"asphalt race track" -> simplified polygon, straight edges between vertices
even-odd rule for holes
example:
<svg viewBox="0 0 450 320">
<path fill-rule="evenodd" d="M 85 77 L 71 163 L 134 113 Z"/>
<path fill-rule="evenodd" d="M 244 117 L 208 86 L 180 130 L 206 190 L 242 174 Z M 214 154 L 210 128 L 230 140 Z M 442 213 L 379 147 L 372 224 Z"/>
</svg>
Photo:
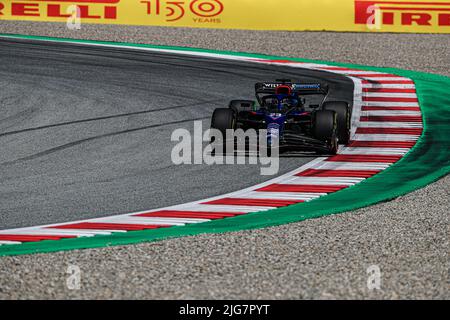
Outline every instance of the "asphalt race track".
<svg viewBox="0 0 450 320">
<path fill-rule="evenodd" d="M 202 120 L 205 129 L 209 127 L 210 117 L 214 108 L 227 106 L 229 100 L 236 98 L 252 99 L 254 82 L 288 78 L 296 81 L 329 83 L 331 92 L 329 99 L 353 101 L 353 83 L 345 77 L 325 72 L 231 61 L 117 49 L 16 40 L 0 40 L 0 175 L 2 179 L 0 186 L 0 229 L 38 225 L 92 218 L 150 209 L 192 201 L 245 188 L 274 177 L 260 175 L 260 167 L 253 165 L 174 165 L 171 160 L 171 151 L 175 143 L 170 141 L 173 130 L 180 128 L 192 129 L 194 120 Z M 292 170 L 311 160 L 311 156 L 281 157 L 280 174 Z"/>
</svg>

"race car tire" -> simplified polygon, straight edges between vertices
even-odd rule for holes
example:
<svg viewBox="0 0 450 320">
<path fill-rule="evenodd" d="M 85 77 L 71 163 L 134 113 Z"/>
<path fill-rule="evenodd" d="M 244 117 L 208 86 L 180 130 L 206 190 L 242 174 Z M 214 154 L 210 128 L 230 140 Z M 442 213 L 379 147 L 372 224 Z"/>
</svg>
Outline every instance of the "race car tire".
<svg viewBox="0 0 450 320">
<path fill-rule="evenodd" d="M 326 141 L 330 139 L 336 131 L 337 126 L 336 119 L 337 117 L 335 112 L 331 110 L 321 110 L 314 113 L 313 122 L 313 134 L 315 138 L 322 141 Z"/>
<path fill-rule="evenodd" d="M 251 100 L 232 100 L 231 102 L 230 100 L 229 108 L 233 110 L 235 112 L 236 116 L 242 111 L 251 111 L 253 106 L 254 106 L 255 102 Z"/>
<path fill-rule="evenodd" d="M 350 110 L 348 103 L 343 101 L 328 101 L 330 102 L 325 102 L 323 106 L 323 110 L 331 110 L 336 113 L 337 121 L 337 134 L 340 144 L 348 144 L 350 137 L 350 123 L 351 119 Z"/>
<path fill-rule="evenodd" d="M 213 113 L 211 124 L 211 128 L 219 130 L 222 134 L 224 139 L 226 136 L 226 130 L 229 129 L 235 129 L 235 124 L 236 124 L 234 111 L 228 108 L 216 108 Z"/>
<path fill-rule="evenodd" d="M 337 124 L 337 115 L 334 111 L 330 110 L 321 110 L 316 112 L 315 113 L 313 119 L 313 134 L 316 139 L 326 142 L 328 149 L 326 153 L 332 154 L 336 154 L 338 147 Z M 322 151 L 318 153 L 323 153 Z"/>
</svg>

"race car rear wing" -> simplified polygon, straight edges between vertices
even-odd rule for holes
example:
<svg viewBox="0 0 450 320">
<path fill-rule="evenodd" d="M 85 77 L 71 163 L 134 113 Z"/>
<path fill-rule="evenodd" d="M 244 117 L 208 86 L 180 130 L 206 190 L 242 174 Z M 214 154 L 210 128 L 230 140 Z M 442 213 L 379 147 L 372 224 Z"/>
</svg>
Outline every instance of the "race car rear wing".
<svg viewBox="0 0 450 320">
<path fill-rule="evenodd" d="M 283 80 L 276 82 L 263 82 L 255 84 L 255 90 L 256 94 L 275 94 L 278 87 L 283 86 L 287 86 L 291 88 L 292 92 L 302 95 L 311 94 L 322 94 L 327 95 L 328 91 L 328 86 L 316 83 L 296 83 L 286 82 Z"/>
</svg>

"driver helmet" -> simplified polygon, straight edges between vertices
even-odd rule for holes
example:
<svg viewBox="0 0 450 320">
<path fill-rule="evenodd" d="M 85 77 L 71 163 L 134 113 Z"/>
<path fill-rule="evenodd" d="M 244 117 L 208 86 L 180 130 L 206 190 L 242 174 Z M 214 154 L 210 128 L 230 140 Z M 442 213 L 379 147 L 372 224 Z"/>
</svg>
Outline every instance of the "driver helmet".
<svg viewBox="0 0 450 320">
<path fill-rule="evenodd" d="M 298 98 L 296 96 L 283 94 L 278 94 L 277 96 L 280 102 L 281 111 L 282 110 L 284 110 L 300 106 Z"/>
</svg>

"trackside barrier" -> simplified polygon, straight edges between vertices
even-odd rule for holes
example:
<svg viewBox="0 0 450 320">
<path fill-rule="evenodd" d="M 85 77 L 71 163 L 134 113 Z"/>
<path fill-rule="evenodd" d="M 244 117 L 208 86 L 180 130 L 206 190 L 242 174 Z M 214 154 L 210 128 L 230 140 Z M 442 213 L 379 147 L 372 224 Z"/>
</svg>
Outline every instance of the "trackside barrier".
<svg viewBox="0 0 450 320">
<path fill-rule="evenodd" d="M 16 20 L 50 22 L 64 22 L 73 25 L 77 22 L 84 23 L 135 25 L 233 29 L 311 31 L 396 32 L 417 33 L 450 33 L 450 1 L 400 0 L 289 0 L 123 0 L 0 0 L 0 20 Z"/>
</svg>

